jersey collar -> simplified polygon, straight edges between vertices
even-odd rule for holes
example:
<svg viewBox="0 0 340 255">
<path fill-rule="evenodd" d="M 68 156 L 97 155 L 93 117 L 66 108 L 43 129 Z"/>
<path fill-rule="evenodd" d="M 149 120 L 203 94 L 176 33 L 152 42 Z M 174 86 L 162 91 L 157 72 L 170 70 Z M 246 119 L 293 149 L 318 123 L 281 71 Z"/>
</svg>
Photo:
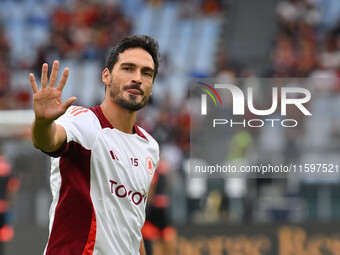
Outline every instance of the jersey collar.
<svg viewBox="0 0 340 255">
<path fill-rule="evenodd" d="M 90 109 L 97 117 L 99 121 L 101 126 L 103 129 L 106 128 L 114 129 L 114 128 L 104 115 L 100 106 L 98 105 L 99 106 L 91 107 Z M 148 141 L 148 140 L 144 134 L 135 123 L 133 127 L 133 132 L 135 133 L 139 136 L 143 138 Z"/>
</svg>

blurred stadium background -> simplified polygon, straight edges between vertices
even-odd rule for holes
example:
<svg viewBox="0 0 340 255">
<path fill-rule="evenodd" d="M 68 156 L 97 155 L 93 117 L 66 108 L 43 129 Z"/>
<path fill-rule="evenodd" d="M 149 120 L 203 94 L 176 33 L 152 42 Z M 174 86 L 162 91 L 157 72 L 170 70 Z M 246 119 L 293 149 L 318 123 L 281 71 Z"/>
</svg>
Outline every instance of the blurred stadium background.
<svg viewBox="0 0 340 255">
<path fill-rule="evenodd" d="M 152 35 L 159 41 L 163 59 L 154 87 L 152 101 L 139 115 L 139 123 L 152 134 L 161 145 L 161 157 L 169 166 L 167 181 L 171 206 L 169 212 L 178 231 L 177 254 L 216 254 L 241 255 L 262 254 L 285 255 L 340 254 L 340 178 L 324 180 L 284 179 L 255 179 L 241 180 L 219 179 L 188 179 L 187 161 L 189 157 L 190 125 L 188 89 L 190 78 L 221 77 L 243 77 L 247 78 L 266 77 L 317 77 L 340 78 L 340 0 L 160 0 L 83 0 L 0 0 L 0 137 L 2 152 L 12 167 L 12 176 L 20 180 L 20 186 L 5 219 L 16 228 L 14 238 L 5 245 L 5 255 L 26 254 L 41 254 L 48 237 L 48 212 L 51 200 L 49 185 L 49 158 L 33 148 L 30 138 L 30 124 L 32 120 L 32 99 L 28 76 L 31 71 L 39 78 L 42 63 L 59 59 L 62 67 L 70 67 L 70 75 L 64 94 L 64 98 L 74 95 L 78 98 L 77 105 L 90 106 L 98 104 L 105 93 L 101 81 L 101 74 L 107 50 L 124 36 L 132 33 Z M 242 157 L 254 149 L 266 160 L 266 156 L 275 162 L 289 162 L 303 158 L 322 158 L 322 153 L 338 158 L 340 153 L 340 83 L 316 88 L 322 95 L 322 99 L 311 103 L 312 110 L 320 112 L 322 117 L 306 123 L 295 132 L 261 129 L 259 133 L 231 134 L 232 146 L 243 152 L 235 156 Z M 257 93 L 261 94 L 261 87 L 257 87 Z"/>
</svg>

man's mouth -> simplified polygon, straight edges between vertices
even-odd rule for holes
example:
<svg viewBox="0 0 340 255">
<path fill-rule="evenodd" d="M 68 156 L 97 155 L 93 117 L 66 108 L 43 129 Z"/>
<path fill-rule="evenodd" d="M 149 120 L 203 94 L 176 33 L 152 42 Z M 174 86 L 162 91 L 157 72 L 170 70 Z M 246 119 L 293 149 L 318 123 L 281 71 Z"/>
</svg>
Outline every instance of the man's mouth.
<svg viewBox="0 0 340 255">
<path fill-rule="evenodd" d="M 136 95 L 142 95 L 142 92 L 138 89 L 127 89 L 126 91 L 129 93 Z"/>
<path fill-rule="evenodd" d="M 138 86 L 133 84 L 132 85 L 126 86 L 125 89 L 128 93 L 136 95 L 144 95 L 144 94 L 143 90 Z"/>
</svg>

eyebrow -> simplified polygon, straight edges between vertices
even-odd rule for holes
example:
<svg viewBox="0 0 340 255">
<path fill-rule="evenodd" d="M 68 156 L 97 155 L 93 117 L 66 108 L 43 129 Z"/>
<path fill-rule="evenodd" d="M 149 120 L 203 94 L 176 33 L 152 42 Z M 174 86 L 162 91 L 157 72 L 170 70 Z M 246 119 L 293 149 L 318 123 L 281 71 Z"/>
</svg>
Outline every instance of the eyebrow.
<svg viewBox="0 0 340 255">
<path fill-rule="evenodd" d="M 121 66 L 125 66 L 136 67 L 137 65 L 133 63 L 127 62 L 123 62 L 125 63 L 121 63 Z M 151 71 L 153 73 L 155 72 L 154 69 L 147 66 L 145 66 L 141 68 L 143 69 L 141 70 L 147 71 Z"/>
</svg>

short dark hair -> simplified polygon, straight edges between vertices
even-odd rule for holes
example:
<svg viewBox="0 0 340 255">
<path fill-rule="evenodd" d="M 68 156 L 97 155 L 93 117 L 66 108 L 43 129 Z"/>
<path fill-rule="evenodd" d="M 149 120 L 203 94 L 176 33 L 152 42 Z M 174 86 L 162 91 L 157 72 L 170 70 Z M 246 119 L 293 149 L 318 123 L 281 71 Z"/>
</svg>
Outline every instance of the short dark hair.
<svg viewBox="0 0 340 255">
<path fill-rule="evenodd" d="M 110 50 L 106 58 L 105 64 L 105 68 L 108 68 L 110 72 L 111 72 L 118 59 L 119 54 L 123 52 L 128 49 L 135 48 L 141 48 L 145 50 L 152 56 L 154 64 L 154 80 L 158 72 L 159 63 L 160 55 L 159 50 L 159 46 L 157 41 L 151 37 L 146 35 L 131 35 L 124 38 L 115 46 Z"/>
</svg>

